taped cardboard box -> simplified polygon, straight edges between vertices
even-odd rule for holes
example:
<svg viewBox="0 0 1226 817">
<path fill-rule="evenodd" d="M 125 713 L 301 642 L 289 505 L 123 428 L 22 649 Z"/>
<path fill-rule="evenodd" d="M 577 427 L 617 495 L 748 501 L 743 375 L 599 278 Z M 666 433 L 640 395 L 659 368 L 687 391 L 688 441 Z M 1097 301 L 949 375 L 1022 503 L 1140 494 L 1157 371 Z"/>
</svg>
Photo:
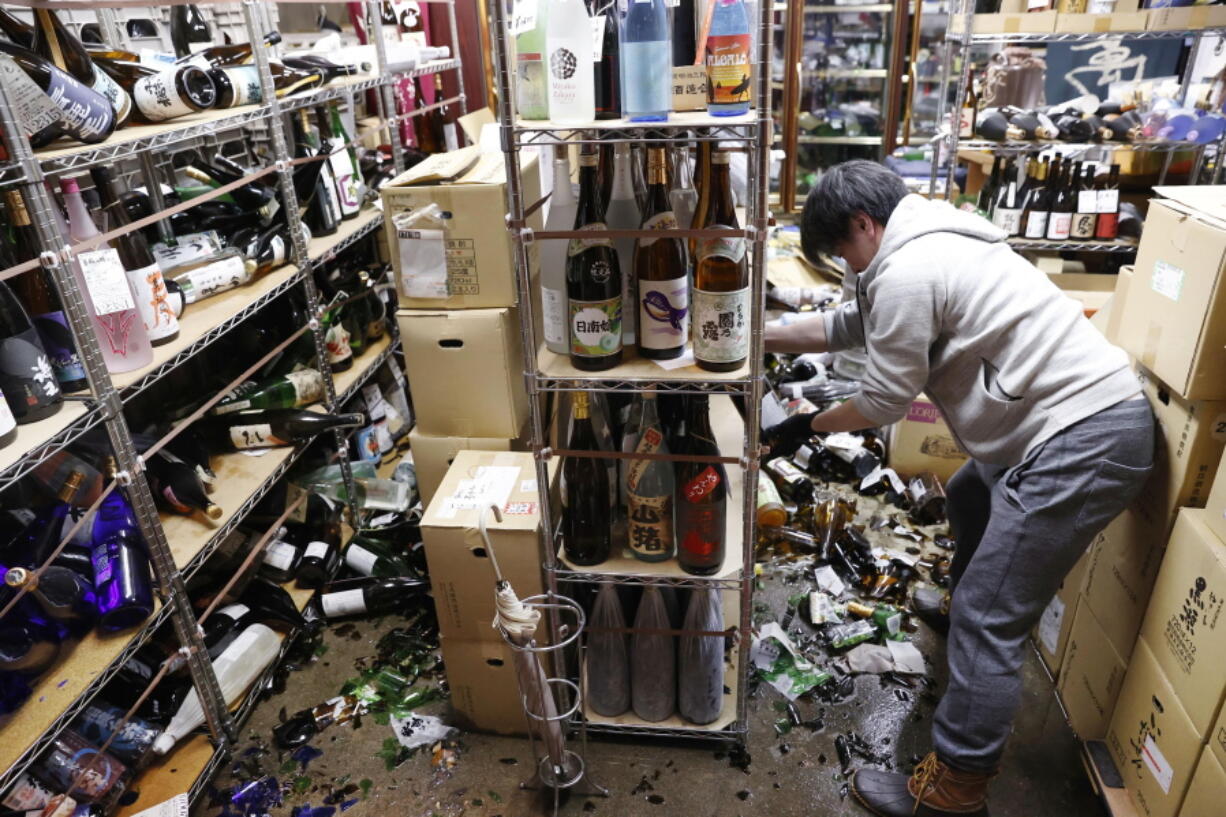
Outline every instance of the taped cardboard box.
<svg viewBox="0 0 1226 817">
<path fill-rule="evenodd" d="M 510 735 L 527 735 L 526 721 L 511 650 L 499 636 L 496 640 L 470 640 L 442 636 L 439 641 L 445 667 L 453 716 L 451 723 L 464 730 Z"/>
<path fill-rule="evenodd" d="M 1084 585 L 1090 559 L 1090 551 L 1086 551 L 1066 576 L 1055 597 L 1049 602 L 1032 634 L 1038 646 L 1040 656 L 1054 677 L 1059 677 L 1076 609 L 1077 601 Z"/>
<path fill-rule="evenodd" d="M 1094 317 L 1110 300 L 1116 288 L 1116 275 L 1110 275 L 1080 272 L 1048 272 L 1048 278 L 1067 296 L 1081 304 L 1083 313 L 1088 319 Z"/>
<path fill-rule="evenodd" d="M 398 310 L 397 317 L 405 353 L 406 367 L 419 428 L 424 433 L 439 436 L 508 438 L 517 436 L 528 415 L 527 395 L 524 388 L 521 338 L 517 312 L 511 308 L 442 311 Z"/>
<path fill-rule="evenodd" d="M 540 537 L 540 509 L 534 460 L 530 453 L 509 452 L 459 451 L 430 503 L 420 524 L 441 635 L 455 639 L 495 641 L 501 638 L 491 625 L 495 615 L 493 567 L 478 528 L 482 512 L 491 502 L 503 509 L 501 523 L 489 516 L 488 533 L 504 578 L 508 580 L 521 599 L 542 593 Z"/>
<path fill-rule="evenodd" d="M 1139 366 L 1138 375 L 1144 395 L 1148 400 L 1158 422 L 1159 437 L 1153 471 L 1134 506 L 1143 519 L 1164 536 L 1169 534 L 1181 507 L 1205 507 L 1213 479 L 1226 444 L 1226 401 L 1190 400 L 1181 397 L 1170 387 Z"/>
<path fill-rule="evenodd" d="M 1226 456 L 1219 464 L 1212 482 L 1206 504 L 1206 523 L 1221 540 L 1226 541 Z M 1213 431 L 1215 435 L 1226 437 L 1226 417 L 1213 419 Z"/>
<path fill-rule="evenodd" d="M 888 464 L 906 478 L 928 470 L 934 473 L 946 483 L 969 457 L 962 451 L 938 409 L 924 394 L 920 394 L 911 404 L 904 419 L 890 427 L 888 437 Z"/>
<path fill-rule="evenodd" d="M 1054 31 L 1057 19 L 1057 11 L 1045 11 L 1033 13 L 998 13 L 974 15 L 972 31 L 976 34 L 995 33 L 1046 33 Z M 960 14 L 953 14 L 950 21 L 950 30 L 955 33 L 961 33 L 964 28 L 964 16 Z"/>
<path fill-rule="evenodd" d="M 462 450 L 497 451 L 523 450 L 522 439 L 498 438 L 434 436 L 423 433 L 418 426 L 410 431 L 409 438 L 414 460 L 419 492 L 424 506 L 428 506 L 457 454 Z"/>
<path fill-rule="evenodd" d="M 1082 597 L 1078 602 L 1061 669 L 1058 693 L 1074 732 L 1083 740 L 1101 739 L 1106 733 L 1127 667 L 1126 660 L 1120 656 L 1111 643 L 1098 620 Z"/>
<path fill-rule="evenodd" d="M 1098 534 L 1091 546 L 1081 604 L 1092 611 L 1115 651 L 1126 663 L 1130 658 L 1165 552 L 1168 535 L 1145 523 L 1133 509 L 1127 509 Z"/>
<path fill-rule="evenodd" d="M 1197 509 L 1184 509 L 1180 513 L 1141 628 L 1142 638 L 1147 641 L 1199 733 L 1206 736 L 1217 718 L 1226 686 L 1226 546 L 1204 523 L 1205 511 Z"/>
<path fill-rule="evenodd" d="M 462 309 L 507 307 L 517 305 L 517 280 L 513 239 L 505 224 L 507 208 L 504 158 L 502 152 L 481 154 L 477 145 L 432 156 L 391 180 L 381 191 L 385 226 L 401 307 L 416 309 Z M 433 203 L 448 214 L 442 232 L 433 232 L 439 225 L 414 226 L 401 236 L 395 222 L 396 216 L 411 210 L 419 210 Z M 525 202 L 530 205 L 540 199 L 540 177 L 536 156 L 531 152 L 521 154 Z M 537 247 L 532 242 L 527 245 L 529 269 L 537 269 Z M 532 229 L 544 229 L 540 209 L 526 219 Z M 406 262 L 422 264 L 421 269 L 411 269 Z"/>
<path fill-rule="evenodd" d="M 1143 817 L 1174 817 L 1178 814 L 1201 752 L 1202 740 L 1143 637 L 1136 646 L 1108 730 L 1105 742 L 1139 815 Z"/>
<path fill-rule="evenodd" d="M 1180 31 L 1226 26 L 1226 7 L 1220 6 L 1197 5 L 1195 6 L 1158 8 L 1150 10 L 1148 30 L 1173 30 Z"/>
<path fill-rule="evenodd" d="M 1118 11 L 1108 14 L 1068 13 L 1058 14 L 1054 31 L 1064 33 L 1097 33 L 1113 31 L 1143 31 L 1147 29 L 1149 20 L 1149 10 Z"/>
<path fill-rule="evenodd" d="M 1219 186 L 1155 187 L 1165 197 L 1151 201 L 1121 319 L 1119 344 L 1179 395 L 1192 400 L 1226 400 L 1226 285 L 1222 274 L 1226 251 L 1226 188 Z"/>
<path fill-rule="evenodd" d="M 1201 755 L 1178 817 L 1220 817 L 1226 808 L 1223 799 L 1226 795 L 1226 769 L 1208 747 Z"/>
</svg>

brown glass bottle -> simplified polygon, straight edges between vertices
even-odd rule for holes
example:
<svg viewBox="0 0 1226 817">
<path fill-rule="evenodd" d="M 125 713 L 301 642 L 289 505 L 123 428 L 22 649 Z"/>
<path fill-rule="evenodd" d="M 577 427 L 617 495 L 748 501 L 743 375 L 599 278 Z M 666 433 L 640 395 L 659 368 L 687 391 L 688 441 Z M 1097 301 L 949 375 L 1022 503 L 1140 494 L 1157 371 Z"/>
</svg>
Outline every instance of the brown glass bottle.
<svg viewBox="0 0 1226 817">
<path fill-rule="evenodd" d="M 697 246 L 694 290 L 691 317 L 695 359 L 698 367 L 712 371 L 732 371 L 742 366 L 748 358 L 750 313 L 750 293 L 746 242 L 743 237 L 701 238 Z M 738 229 L 729 173 L 729 153 L 714 150 L 711 157 L 710 184 L 703 188 L 709 200 L 702 229 Z"/>
<path fill-rule="evenodd" d="M 639 352 L 643 357 L 655 359 L 672 359 L 682 355 L 689 335 L 689 279 L 685 246 L 680 238 L 641 238 L 635 242 L 634 259 L 635 276 L 638 282 L 638 338 Z M 677 222 L 671 206 L 667 179 L 665 148 L 653 147 L 649 149 L 648 187 L 642 229 L 677 229 Z"/>
</svg>

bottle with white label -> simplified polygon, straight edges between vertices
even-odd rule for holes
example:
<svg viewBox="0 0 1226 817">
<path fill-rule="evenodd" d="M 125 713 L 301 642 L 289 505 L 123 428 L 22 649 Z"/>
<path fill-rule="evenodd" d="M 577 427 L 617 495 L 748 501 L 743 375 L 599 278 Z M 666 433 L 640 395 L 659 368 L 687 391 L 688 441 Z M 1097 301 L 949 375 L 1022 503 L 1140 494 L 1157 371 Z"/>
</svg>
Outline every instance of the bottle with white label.
<svg viewBox="0 0 1226 817">
<path fill-rule="evenodd" d="M 150 365 L 153 357 L 152 348 L 129 283 L 117 251 L 108 245 L 77 254 L 70 268 L 82 296 L 108 372 L 115 375 Z M 69 220 L 67 232 L 73 242 L 81 242 L 99 235 L 99 231 L 84 201 L 76 177 L 60 179 L 60 187 Z"/>
<path fill-rule="evenodd" d="M 620 264 L 613 240 L 605 235 L 607 230 L 596 173 L 599 159 L 595 153 L 585 151 L 580 154 L 580 197 L 573 230 L 582 231 L 584 237 L 572 238 L 568 245 L 567 272 L 570 360 L 574 367 L 588 371 L 607 370 L 621 363 L 623 354 L 622 332 L 623 308 Z"/>
<path fill-rule="evenodd" d="M 99 69 L 108 73 L 132 98 L 134 105 L 132 116 L 133 120 L 153 124 L 213 108 L 217 103 L 218 94 L 215 84 L 206 71 L 199 66 L 190 64 L 164 68 L 155 68 L 138 63 L 95 56 L 95 63 Z"/>
<path fill-rule="evenodd" d="M 212 415 L 222 415 L 235 412 L 262 409 L 301 408 L 323 399 L 324 387 L 322 376 L 318 370 L 311 368 L 301 368 L 262 381 L 242 389 L 240 393 L 230 393 L 213 408 Z"/>
<path fill-rule="evenodd" d="M 179 335 L 179 325 L 159 267 L 142 232 L 134 229 L 114 239 L 114 247 L 118 252 L 133 292 L 137 295 L 137 305 L 150 341 L 155 346 L 171 342 Z M 128 212 L 119 199 L 111 169 L 101 165 L 93 168 L 90 172 L 108 218 L 108 227 L 113 230 L 127 227 L 131 221 Z"/>
<path fill-rule="evenodd" d="M 296 579 L 297 586 L 314 590 L 323 586 L 337 568 L 339 538 L 329 530 L 316 530 L 316 537 L 308 540 L 304 548 Z"/>
<path fill-rule="evenodd" d="M 632 158 L 629 144 L 619 142 L 614 149 L 614 176 L 605 218 L 609 230 L 636 230 L 643 226 L 631 169 Z M 619 261 L 622 297 L 622 341 L 624 345 L 634 344 L 636 339 L 637 310 L 633 307 L 638 302 L 634 258 L 636 238 L 614 238 L 613 243 Z"/>
<path fill-rule="evenodd" d="M 273 630 L 262 624 L 253 624 L 245 629 L 213 663 L 213 670 L 217 678 L 223 698 L 228 704 L 236 701 L 275 658 L 280 650 L 281 640 Z M 161 756 L 169 753 L 178 741 L 203 723 L 206 717 L 194 686 L 163 732 L 154 743 L 154 751 Z"/>
<path fill-rule="evenodd" d="M 302 557 L 302 551 L 295 543 L 284 537 L 284 528 L 279 535 L 267 544 L 259 570 L 260 574 L 271 581 L 281 584 L 291 581 L 296 577 L 298 568 Z"/>
<path fill-rule="evenodd" d="M 539 253 L 541 269 L 540 277 L 543 332 L 547 350 L 563 356 L 569 353 L 566 274 L 568 241 L 564 239 L 543 240 Z M 567 145 L 559 145 L 554 147 L 553 180 L 553 191 L 550 197 L 545 229 L 551 231 L 563 231 L 573 229 L 577 205 L 570 177 L 570 167 Z"/>
<path fill-rule="evenodd" d="M 216 256 L 204 259 L 181 271 L 177 270 L 172 279 L 178 286 L 185 304 L 191 304 L 204 299 L 250 283 L 257 267 L 256 261 L 244 257 L 242 251 L 235 248 L 227 248 Z"/>
<path fill-rule="evenodd" d="M 347 567 L 359 574 L 364 576 L 387 577 L 410 576 L 414 574 L 406 553 L 400 552 L 390 543 L 369 537 L 357 535 L 345 550 L 344 560 Z"/>
<path fill-rule="evenodd" d="M 308 440 L 327 430 L 359 427 L 367 422 L 365 416 L 360 413 L 334 415 L 294 409 L 268 409 L 264 410 L 231 412 L 202 419 L 192 424 L 209 449 L 217 453 L 283 446 L 291 446 Z"/>
<path fill-rule="evenodd" d="M 337 618 L 351 615 L 378 614 L 391 612 L 417 602 L 422 594 L 429 590 L 429 581 L 425 579 L 415 579 L 404 577 L 366 577 L 358 579 L 346 580 L 330 583 L 320 595 L 320 602 L 323 613 L 327 618 Z"/>
<path fill-rule="evenodd" d="M 1070 230 L 1070 238 L 1077 240 L 1089 241 L 1094 239 L 1096 232 L 1098 213 L 1098 192 L 1095 188 L 1094 181 L 1094 166 L 1087 165 L 1084 169 L 1082 182 L 1077 191 L 1076 209 Z"/>
<path fill-rule="evenodd" d="M 633 258 L 637 287 L 639 351 L 643 357 L 655 359 L 671 359 L 683 355 L 689 334 L 689 278 L 685 244 L 681 238 L 640 238 L 635 243 Z M 677 221 L 671 207 L 668 191 L 664 147 L 651 147 L 648 152 L 649 161 L 647 203 L 642 229 L 677 229 Z"/>
<path fill-rule="evenodd" d="M 999 196 L 993 209 L 992 222 L 1009 236 L 1016 236 L 1020 232 L 1022 209 L 1022 203 L 1014 170 L 1011 166 L 1006 173 L 1008 180 L 1007 184 L 1002 184 Z"/>
<path fill-rule="evenodd" d="M 746 243 L 744 237 L 728 237 L 701 239 L 697 242 L 695 284 L 692 296 L 691 327 L 696 363 L 701 368 L 712 371 L 731 371 L 743 366 L 748 358 L 750 319 L 750 287 Z M 727 151 L 713 150 L 711 156 L 709 199 L 703 229 L 739 229 L 732 195 Z"/>
<path fill-rule="evenodd" d="M 586 124 L 595 119 L 594 53 L 592 27 L 584 0 L 548 0 L 546 46 L 548 66 L 548 107 L 550 119 L 559 124 Z"/>
</svg>

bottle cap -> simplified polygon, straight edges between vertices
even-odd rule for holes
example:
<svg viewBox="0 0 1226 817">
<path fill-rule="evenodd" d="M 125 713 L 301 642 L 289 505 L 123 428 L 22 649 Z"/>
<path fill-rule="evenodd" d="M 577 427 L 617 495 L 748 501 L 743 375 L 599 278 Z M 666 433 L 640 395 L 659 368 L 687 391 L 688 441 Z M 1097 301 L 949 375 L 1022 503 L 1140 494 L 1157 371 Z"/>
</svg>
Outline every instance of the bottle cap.
<svg viewBox="0 0 1226 817">
<path fill-rule="evenodd" d="M 72 503 L 84 481 L 85 475 L 81 472 L 73 470 L 67 477 L 57 493 L 57 498 L 61 501 L 67 503 Z"/>
<path fill-rule="evenodd" d="M 8 587 L 19 588 L 26 584 L 30 581 L 33 574 L 25 568 L 19 567 L 8 568 L 4 578 L 4 582 Z"/>
<path fill-rule="evenodd" d="M 222 508 L 218 505 L 210 502 L 205 508 L 204 512 L 209 519 L 215 520 L 220 518 L 224 512 Z"/>
<path fill-rule="evenodd" d="M 713 164 L 729 164 L 730 158 L 730 152 L 717 149 L 712 151 L 711 160 Z"/>
<path fill-rule="evenodd" d="M 161 756 L 167 754 L 174 748 L 176 741 L 173 736 L 163 731 L 155 740 L 153 744 L 153 751 Z"/>
</svg>

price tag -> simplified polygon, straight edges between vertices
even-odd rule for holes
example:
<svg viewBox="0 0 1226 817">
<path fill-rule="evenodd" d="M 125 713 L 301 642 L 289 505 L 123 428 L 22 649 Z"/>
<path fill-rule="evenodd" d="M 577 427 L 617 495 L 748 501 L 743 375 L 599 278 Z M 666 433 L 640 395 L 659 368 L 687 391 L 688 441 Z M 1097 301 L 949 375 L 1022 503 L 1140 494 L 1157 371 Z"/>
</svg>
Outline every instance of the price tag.
<svg viewBox="0 0 1226 817">
<path fill-rule="evenodd" d="M 538 12 L 538 0 L 518 0 L 515 4 L 510 29 L 511 35 L 516 36 L 531 31 L 536 27 Z"/>
<path fill-rule="evenodd" d="M 117 251 L 111 248 L 78 253 L 77 258 L 96 315 L 102 316 L 133 309 L 135 306 L 124 269 Z"/>
<path fill-rule="evenodd" d="M 593 61 L 598 62 L 602 59 L 603 51 L 603 44 L 605 28 L 605 14 L 600 14 L 590 18 L 592 26 L 593 48 Z"/>
</svg>

